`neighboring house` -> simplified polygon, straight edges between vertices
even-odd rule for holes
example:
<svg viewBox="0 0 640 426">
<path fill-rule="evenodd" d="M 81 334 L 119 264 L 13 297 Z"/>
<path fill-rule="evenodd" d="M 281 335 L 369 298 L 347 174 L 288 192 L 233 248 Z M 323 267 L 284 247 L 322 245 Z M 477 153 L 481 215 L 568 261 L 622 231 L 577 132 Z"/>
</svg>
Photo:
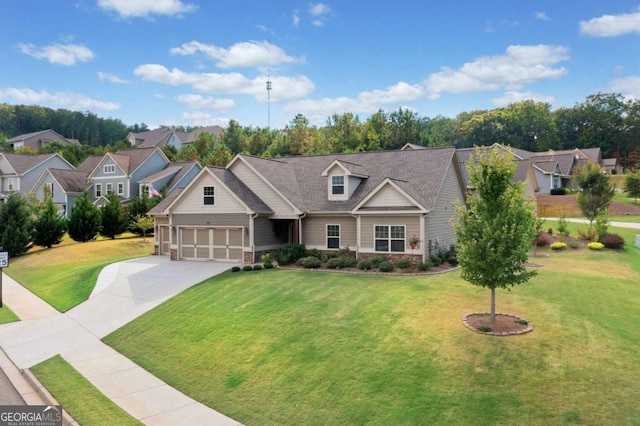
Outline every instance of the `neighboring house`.
<svg viewBox="0 0 640 426">
<path fill-rule="evenodd" d="M 170 194 L 180 188 L 185 188 L 200 171 L 202 167 L 198 161 L 191 161 L 189 162 L 182 162 L 170 163 L 162 170 L 154 174 L 145 177 L 138 182 L 142 192 L 149 195 L 149 190 L 154 190 L 159 191 L 164 188 L 167 195 Z"/>
<path fill-rule="evenodd" d="M 102 201 L 100 200 L 110 192 L 117 194 L 125 203 L 131 199 L 140 195 L 143 190 L 138 182 L 151 175 L 165 169 L 170 162 L 161 149 L 154 147 L 122 150 L 104 155 L 88 175 L 88 187 L 90 198 L 99 205 Z"/>
<path fill-rule="evenodd" d="M 4 200 L 11 192 L 25 193 L 31 191 L 38 179 L 47 168 L 54 168 L 72 170 L 73 166 L 62 157 L 57 154 L 27 155 L 8 153 L 0 153 L 0 200 Z"/>
<path fill-rule="evenodd" d="M 432 253 L 448 248 L 457 241 L 449 221 L 454 215 L 453 202 L 465 199 L 464 181 L 454 147 L 415 151 L 385 151 L 269 159 L 239 154 L 224 168 L 204 167 L 186 188 L 169 196 L 149 212 L 155 219 L 155 245 L 157 254 L 170 254 L 171 259 L 232 260 L 251 263 L 260 259 L 261 254 L 277 249 L 284 243 L 303 243 L 308 248 L 331 252 L 347 246 L 360 257 L 387 255 L 391 258 L 410 257 L 423 262 Z M 412 250 L 409 240 L 416 235 L 422 242 Z"/>
<path fill-rule="evenodd" d="M 185 145 L 192 144 L 200 133 L 206 132 L 218 135 L 222 134 L 223 130 L 220 126 L 209 126 L 199 128 L 187 133 L 183 132 L 178 132 L 166 126 L 161 127 L 150 131 L 135 133 L 131 132 L 127 135 L 127 139 L 133 146 L 142 148 L 149 147 L 163 147 L 167 145 L 172 146 L 178 149 Z"/>
<path fill-rule="evenodd" d="M 37 150 L 46 146 L 50 143 L 55 141 L 59 142 L 63 145 L 71 144 L 74 145 L 80 145 L 79 141 L 75 139 L 69 139 L 62 136 L 56 132 L 50 129 L 47 130 L 20 135 L 9 139 L 6 142 L 15 150 L 20 148 L 29 147 L 37 151 Z"/>
<path fill-rule="evenodd" d="M 43 201 L 46 196 L 51 196 L 54 203 L 60 213 L 68 217 L 74 204 L 76 198 L 82 195 L 89 186 L 88 177 L 98 164 L 102 160 L 103 156 L 90 156 L 74 170 L 50 168 L 45 170 L 33 186 L 33 191 L 39 200 Z"/>
</svg>

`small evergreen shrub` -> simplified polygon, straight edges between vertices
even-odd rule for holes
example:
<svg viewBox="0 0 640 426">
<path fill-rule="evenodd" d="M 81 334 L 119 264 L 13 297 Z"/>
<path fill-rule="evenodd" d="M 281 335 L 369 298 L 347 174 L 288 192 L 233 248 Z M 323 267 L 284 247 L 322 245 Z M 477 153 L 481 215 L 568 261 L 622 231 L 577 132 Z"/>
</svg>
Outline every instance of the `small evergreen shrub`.
<svg viewBox="0 0 640 426">
<path fill-rule="evenodd" d="M 257 264 L 253 266 L 253 270 L 258 271 L 263 269 L 263 266 L 258 264 Z"/>
<path fill-rule="evenodd" d="M 387 261 L 382 261 L 384 262 L 381 262 L 378 268 L 380 272 L 390 272 L 394 271 L 394 267 L 391 263 Z"/>
<path fill-rule="evenodd" d="M 561 250 L 565 249 L 567 245 L 565 242 L 561 241 L 557 241 L 553 243 L 552 243 L 550 247 L 553 250 Z"/>
<path fill-rule="evenodd" d="M 536 240 L 536 245 L 539 247 L 544 247 L 548 246 L 553 242 L 553 238 L 550 235 L 546 234 L 541 234 Z"/>
<path fill-rule="evenodd" d="M 320 258 L 322 262 L 323 263 L 329 262 L 328 261 L 329 259 L 336 258 L 337 256 L 337 252 L 324 252 Z"/>
<path fill-rule="evenodd" d="M 603 244 L 600 242 L 591 242 L 587 244 L 587 247 L 592 250 L 601 250 L 604 248 L 604 244 Z"/>
<path fill-rule="evenodd" d="M 299 259 L 304 257 L 305 253 L 305 244 L 299 244 L 289 243 L 283 245 L 280 249 L 278 256 L 278 263 L 284 265 L 294 263 Z"/>
<path fill-rule="evenodd" d="M 357 265 L 360 270 L 367 271 L 372 269 L 373 268 L 373 264 L 371 260 L 369 259 L 362 259 Z"/>
<path fill-rule="evenodd" d="M 428 262 L 419 262 L 417 266 L 418 271 L 427 271 L 431 268 L 431 264 Z"/>
<path fill-rule="evenodd" d="M 570 240 L 569 245 L 572 249 L 578 249 L 580 245 L 577 241 L 571 241 Z"/>
<path fill-rule="evenodd" d="M 322 252 L 319 250 L 315 248 L 306 251 L 305 257 L 315 257 L 319 259 L 323 258 L 322 257 Z"/>
<path fill-rule="evenodd" d="M 242 267 L 242 270 L 246 272 L 248 271 L 252 271 L 253 269 L 254 268 L 250 265 L 246 265 Z"/>
<path fill-rule="evenodd" d="M 274 267 L 273 263 L 271 262 L 264 262 L 264 269 L 273 269 Z"/>
<path fill-rule="evenodd" d="M 271 254 L 272 253 L 267 253 L 261 256 L 261 262 L 264 263 L 273 263 L 273 258 Z"/>
<path fill-rule="evenodd" d="M 612 249 L 619 249 L 623 248 L 625 243 L 624 239 L 620 236 L 616 234 L 605 234 L 600 240 L 604 247 Z"/>
<path fill-rule="evenodd" d="M 377 256 L 371 258 L 371 263 L 373 263 L 373 267 L 375 268 L 379 268 L 381 263 L 384 262 L 388 262 L 389 260 L 390 259 L 386 256 Z"/>
<path fill-rule="evenodd" d="M 458 261 L 457 256 L 452 256 L 446 261 L 452 266 L 457 266 L 459 262 Z"/>
<path fill-rule="evenodd" d="M 552 188 L 550 191 L 550 195 L 565 195 L 566 193 L 566 192 L 565 188 Z"/>
<path fill-rule="evenodd" d="M 413 264 L 410 258 L 402 258 L 397 261 L 395 266 L 400 269 L 406 269 L 410 268 Z"/>
<path fill-rule="evenodd" d="M 438 266 L 442 263 L 442 259 L 437 255 L 430 255 L 429 258 L 429 262 L 434 266 Z"/>
<path fill-rule="evenodd" d="M 232 272 L 237 272 L 241 271 L 241 267 L 239 266 L 233 266 L 231 269 Z"/>
<path fill-rule="evenodd" d="M 309 269 L 318 268 L 321 266 L 321 262 L 318 258 L 310 256 L 311 257 L 304 257 L 297 260 L 296 265 Z"/>
<path fill-rule="evenodd" d="M 344 258 L 339 257 L 335 258 L 329 259 L 325 266 L 330 269 L 340 269 L 344 267 L 345 267 L 345 265 L 343 259 Z"/>
</svg>

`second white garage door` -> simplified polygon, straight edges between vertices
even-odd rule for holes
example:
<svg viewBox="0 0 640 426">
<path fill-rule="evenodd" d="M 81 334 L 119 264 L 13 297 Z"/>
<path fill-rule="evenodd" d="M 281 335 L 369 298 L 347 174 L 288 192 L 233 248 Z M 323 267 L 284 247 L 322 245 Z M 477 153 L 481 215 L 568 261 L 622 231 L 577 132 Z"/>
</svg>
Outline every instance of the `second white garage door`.
<svg viewBox="0 0 640 426">
<path fill-rule="evenodd" d="M 243 228 L 181 228 L 180 233 L 180 258 L 188 260 L 206 260 L 243 261 Z"/>
</svg>

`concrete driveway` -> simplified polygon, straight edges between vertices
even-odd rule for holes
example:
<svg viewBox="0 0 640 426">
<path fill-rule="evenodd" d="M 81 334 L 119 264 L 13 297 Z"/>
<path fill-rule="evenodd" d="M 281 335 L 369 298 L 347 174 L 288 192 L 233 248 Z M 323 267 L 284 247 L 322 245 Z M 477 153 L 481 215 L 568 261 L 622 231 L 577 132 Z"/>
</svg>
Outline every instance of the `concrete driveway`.
<svg viewBox="0 0 640 426">
<path fill-rule="evenodd" d="M 5 274 L 5 302 L 23 321 L 0 325 L 0 346 L 18 368 L 25 369 L 59 354 L 107 396 L 136 418 L 146 424 L 192 424 L 239 425 L 235 421 L 195 401 L 167 385 L 113 349 L 101 342 L 101 338 L 189 287 L 232 267 L 235 263 L 171 261 L 165 256 L 152 256 L 113 264 L 102 271 L 90 299 L 65 313 L 59 313 Z"/>
</svg>

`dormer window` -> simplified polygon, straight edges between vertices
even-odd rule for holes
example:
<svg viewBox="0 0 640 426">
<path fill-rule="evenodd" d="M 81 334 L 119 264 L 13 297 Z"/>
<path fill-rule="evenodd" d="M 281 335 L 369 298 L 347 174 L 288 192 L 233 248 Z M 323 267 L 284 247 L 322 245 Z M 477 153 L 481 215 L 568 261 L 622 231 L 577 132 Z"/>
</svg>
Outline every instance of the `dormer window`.
<svg viewBox="0 0 640 426">
<path fill-rule="evenodd" d="M 343 195 L 345 192 L 345 187 L 344 176 L 340 175 L 336 175 L 338 176 L 333 176 L 331 177 L 332 185 L 332 194 L 335 195 Z"/>
</svg>

